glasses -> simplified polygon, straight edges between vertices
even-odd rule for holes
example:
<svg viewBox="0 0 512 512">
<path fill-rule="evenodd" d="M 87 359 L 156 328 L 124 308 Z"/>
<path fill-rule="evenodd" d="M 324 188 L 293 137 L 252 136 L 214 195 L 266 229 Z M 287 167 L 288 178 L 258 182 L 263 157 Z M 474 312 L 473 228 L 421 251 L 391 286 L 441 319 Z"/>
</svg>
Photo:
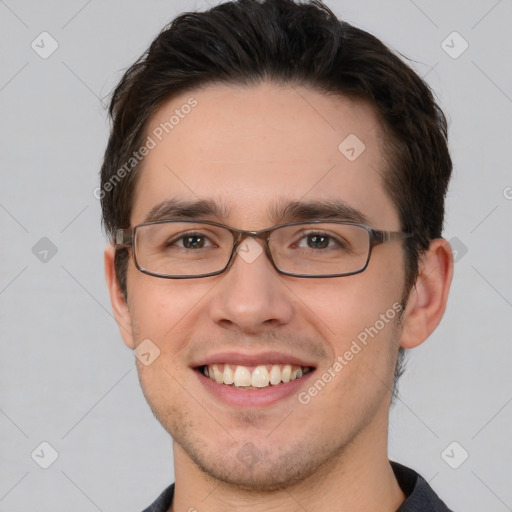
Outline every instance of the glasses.
<svg viewBox="0 0 512 512">
<path fill-rule="evenodd" d="M 363 224 L 339 221 L 319 220 L 295 222 L 279 225 L 260 231 L 248 231 L 238 230 L 212 221 L 180 220 L 165 220 L 141 224 L 129 229 L 117 229 L 116 234 L 116 247 L 132 247 L 134 262 L 140 272 L 156 277 L 175 279 L 197 278 L 217 275 L 227 270 L 234 259 L 236 250 L 248 263 L 253 260 L 256 251 L 262 252 L 261 246 L 249 250 L 249 245 L 240 245 L 248 237 L 264 240 L 266 255 L 279 273 L 291 276 L 308 278 L 327 277 L 340 277 L 361 273 L 366 269 L 374 246 L 411 237 L 410 233 L 377 230 Z"/>
</svg>

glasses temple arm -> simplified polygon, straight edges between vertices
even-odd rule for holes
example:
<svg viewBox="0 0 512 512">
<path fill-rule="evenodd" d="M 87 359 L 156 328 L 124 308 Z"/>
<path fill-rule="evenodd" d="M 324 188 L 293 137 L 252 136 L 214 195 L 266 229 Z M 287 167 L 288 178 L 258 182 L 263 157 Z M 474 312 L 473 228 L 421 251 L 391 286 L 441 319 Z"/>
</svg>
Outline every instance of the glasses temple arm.
<svg viewBox="0 0 512 512">
<path fill-rule="evenodd" d="M 132 246 L 133 244 L 133 229 L 128 229 L 126 230 L 122 229 L 118 229 L 115 234 L 115 238 L 114 243 L 115 246 Z"/>
</svg>

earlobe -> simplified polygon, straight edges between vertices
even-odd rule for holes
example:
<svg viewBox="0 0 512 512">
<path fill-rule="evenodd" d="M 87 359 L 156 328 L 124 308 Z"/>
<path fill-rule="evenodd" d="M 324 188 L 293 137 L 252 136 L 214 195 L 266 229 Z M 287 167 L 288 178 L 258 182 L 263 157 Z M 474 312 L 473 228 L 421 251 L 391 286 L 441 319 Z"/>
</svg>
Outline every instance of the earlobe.
<svg viewBox="0 0 512 512">
<path fill-rule="evenodd" d="M 104 254 L 105 276 L 110 296 L 111 303 L 114 316 L 119 328 L 122 337 L 125 344 L 131 349 L 135 348 L 130 316 L 128 305 L 124 297 L 120 288 L 115 269 L 115 247 L 110 243 L 106 246 Z"/>
<path fill-rule="evenodd" d="M 406 308 L 403 317 L 401 339 L 401 347 L 409 349 L 418 346 L 428 338 L 439 324 L 445 312 L 453 271 L 453 255 L 449 243 L 443 239 L 436 239 L 431 241 L 429 248 L 421 257 L 419 263 L 419 271 L 415 284 L 411 290 Z"/>
</svg>

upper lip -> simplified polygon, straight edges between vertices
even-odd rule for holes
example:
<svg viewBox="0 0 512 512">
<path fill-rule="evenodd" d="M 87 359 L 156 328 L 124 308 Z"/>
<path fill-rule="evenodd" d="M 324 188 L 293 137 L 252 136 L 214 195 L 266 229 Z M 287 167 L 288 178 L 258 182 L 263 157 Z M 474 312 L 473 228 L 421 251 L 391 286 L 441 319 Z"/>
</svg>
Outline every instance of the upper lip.
<svg viewBox="0 0 512 512">
<path fill-rule="evenodd" d="M 274 351 L 268 351 L 255 354 L 246 354 L 238 352 L 220 352 L 196 361 L 191 366 L 195 368 L 208 365 L 217 364 L 229 364 L 245 366 L 254 366 L 268 364 L 288 364 L 305 367 L 315 367 L 312 363 L 298 357 L 283 353 Z"/>
</svg>

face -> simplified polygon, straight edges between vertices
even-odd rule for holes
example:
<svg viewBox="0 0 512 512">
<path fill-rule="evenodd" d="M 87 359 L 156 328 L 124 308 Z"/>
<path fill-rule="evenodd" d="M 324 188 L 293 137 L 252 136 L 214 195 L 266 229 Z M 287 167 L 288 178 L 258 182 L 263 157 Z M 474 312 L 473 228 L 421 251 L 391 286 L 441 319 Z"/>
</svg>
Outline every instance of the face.
<svg viewBox="0 0 512 512">
<path fill-rule="evenodd" d="M 245 487 L 267 489 L 301 480 L 338 462 L 355 450 L 371 450 L 374 440 L 386 434 L 387 418 L 399 341 L 398 311 L 404 288 L 404 260 L 400 241 L 375 246 L 368 268 L 362 274 L 333 278 L 299 278 L 278 274 L 263 252 L 250 262 L 238 255 L 226 273 L 206 278 L 177 280 L 152 277 L 139 272 L 131 259 L 127 273 L 128 295 L 127 313 L 132 326 L 122 332 L 126 343 L 133 349 L 148 338 L 159 348 L 160 356 L 147 366 L 137 361 L 141 387 L 155 415 L 175 441 L 175 457 L 194 462 L 206 473 L 218 479 Z M 357 211 L 376 229 L 400 231 L 398 213 L 384 190 L 382 180 L 384 165 L 378 120 L 368 105 L 302 88 L 264 84 L 248 87 L 217 85 L 177 96 L 160 108 L 148 129 L 149 135 L 193 97 L 198 104 L 172 128 L 145 157 L 136 188 L 130 225 L 143 224 L 152 208 L 168 200 L 190 201 L 209 200 L 219 207 L 218 216 L 200 215 L 201 219 L 217 221 L 239 229 L 257 231 L 276 224 L 269 207 L 295 202 L 340 202 Z M 251 371 L 257 366 L 278 367 L 283 375 L 286 365 L 313 369 L 295 380 L 257 389 L 224 385 L 203 375 L 202 370 L 208 363 Z M 366 146 L 357 159 L 339 149 L 339 145 L 352 133 Z"/>
</svg>

